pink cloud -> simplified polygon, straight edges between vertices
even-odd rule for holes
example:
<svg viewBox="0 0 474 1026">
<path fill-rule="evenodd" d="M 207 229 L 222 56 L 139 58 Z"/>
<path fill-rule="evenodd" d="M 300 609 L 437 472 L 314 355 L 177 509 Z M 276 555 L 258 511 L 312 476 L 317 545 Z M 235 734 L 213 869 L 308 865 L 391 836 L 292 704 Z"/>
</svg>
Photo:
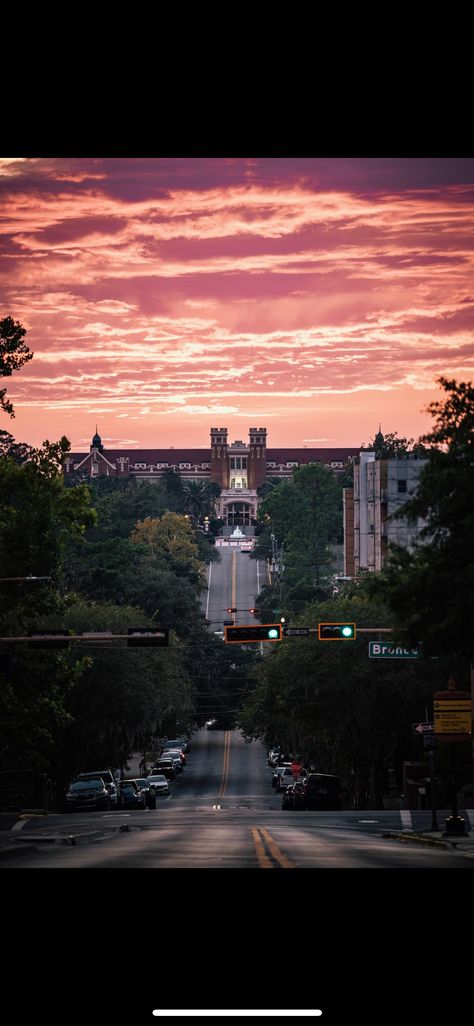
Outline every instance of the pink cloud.
<svg viewBox="0 0 474 1026">
<path fill-rule="evenodd" d="M 429 428 L 421 406 L 437 395 L 435 381 L 439 374 L 472 379 L 474 364 L 472 328 L 474 168 L 472 162 L 267 160 L 0 160 L 0 278 L 1 310 L 24 323 L 35 359 L 10 380 L 8 393 L 16 408 L 15 432 L 29 442 L 71 431 L 83 439 L 99 410 L 102 436 L 122 437 L 118 420 L 133 418 L 137 445 L 157 445 L 156 431 L 183 444 L 207 445 L 209 423 L 217 414 L 243 426 L 264 415 L 272 420 L 270 445 L 299 444 L 302 437 L 332 438 L 334 444 L 359 444 L 362 424 L 367 438 L 381 415 L 394 418 L 385 428 L 416 435 Z"/>
</svg>

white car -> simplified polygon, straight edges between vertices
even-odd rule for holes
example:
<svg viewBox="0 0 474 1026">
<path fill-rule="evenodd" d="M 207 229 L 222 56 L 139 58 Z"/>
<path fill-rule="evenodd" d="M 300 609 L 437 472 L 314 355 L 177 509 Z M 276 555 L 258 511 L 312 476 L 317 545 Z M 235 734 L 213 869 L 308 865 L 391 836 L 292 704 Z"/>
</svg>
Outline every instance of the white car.
<svg viewBox="0 0 474 1026">
<path fill-rule="evenodd" d="M 246 542 L 242 544 L 241 543 L 240 550 L 242 552 L 252 552 L 253 546 L 251 542 Z"/>
<path fill-rule="evenodd" d="M 151 774 L 147 779 L 147 783 L 150 788 L 153 787 L 156 795 L 164 794 L 165 795 L 169 794 L 169 783 L 167 779 L 164 775 L 160 774 Z"/>
</svg>

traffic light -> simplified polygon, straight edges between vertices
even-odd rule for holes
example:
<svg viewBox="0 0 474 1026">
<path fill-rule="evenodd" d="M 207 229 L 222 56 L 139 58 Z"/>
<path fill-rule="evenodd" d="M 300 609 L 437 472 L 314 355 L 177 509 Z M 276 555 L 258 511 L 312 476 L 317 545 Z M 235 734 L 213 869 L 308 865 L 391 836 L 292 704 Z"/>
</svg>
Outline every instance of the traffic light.
<svg viewBox="0 0 474 1026">
<path fill-rule="evenodd" d="M 275 642 L 281 641 L 283 636 L 282 624 L 276 624 L 254 625 L 230 626 L 225 626 L 225 643 L 232 643 Z"/>
<path fill-rule="evenodd" d="M 326 623 L 318 623 L 318 636 L 319 640 L 346 640 L 355 640 L 356 636 L 356 624 L 344 622 L 328 622 Z"/>
<path fill-rule="evenodd" d="M 55 629 L 51 630 L 46 630 L 39 632 L 30 632 L 27 644 L 27 648 L 48 648 L 63 649 L 69 647 L 69 641 L 67 640 L 70 636 L 68 630 L 62 629 Z M 63 636 L 65 640 L 61 640 Z"/>
<path fill-rule="evenodd" d="M 250 613 L 255 616 L 259 615 L 260 611 L 260 609 L 256 607 L 253 607 L 249 609 L 249 611 Z"/>
<path fill-rule="evenodd" d="M 159 647 L 168 646 L 169 642 L 169 629 L 163 628 L 158 629 L 140 628 L 133 628 L 128 630 L 127 646 L 140 647 Z"/>
<path fill-rule="evenodd" d="M 230 613 L 234 613 L 238 611 L 237 608 L 238 607 L 227 607 L 227 612 Z"/>
</svg>

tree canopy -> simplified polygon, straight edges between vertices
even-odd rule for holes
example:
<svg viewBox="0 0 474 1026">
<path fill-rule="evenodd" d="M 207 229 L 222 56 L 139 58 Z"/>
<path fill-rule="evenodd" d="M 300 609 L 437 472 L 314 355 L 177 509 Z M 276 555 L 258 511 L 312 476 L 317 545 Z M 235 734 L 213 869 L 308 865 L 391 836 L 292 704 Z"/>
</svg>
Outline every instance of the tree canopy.
<svg viewBox="0 0 474 1026">
<path fill-rule="evenodd" d="M 9 377 L 17 370 L 33 358 L 33 354 L 23 340 L 27 330 L 18 322 L 16 322 L 8 315 L 0 321 L 0 377 Z M 6 399 L 6 389 L 0 389 L 0 409 L 14 418 L 14 409 L 12 403 Z"/>
<path fill-rule="evenodd" d="M 429 446 L 426 454 L 427 462 L 420 475 L 417 492 L 402 508 L 403 515 L 412 520 L 421 517 L 426 521 L 419 542 L 411 551 L 393 547 L 386 569 L 367 583 L 372 594 L 381 596 L 405 631 L 407 639 L 412 644 L 422 643 L 425 652 L 432 655 L 448 653 L 474 661 L 474 638 L 472 627 L 474 620 L 474 388 L 472 383 L 461 383 L 441 377 L 439 382 L 447 398 L 429 404 L 428 411 L 436 419 L 435 428 L 421 439 Z"/>
</svg>

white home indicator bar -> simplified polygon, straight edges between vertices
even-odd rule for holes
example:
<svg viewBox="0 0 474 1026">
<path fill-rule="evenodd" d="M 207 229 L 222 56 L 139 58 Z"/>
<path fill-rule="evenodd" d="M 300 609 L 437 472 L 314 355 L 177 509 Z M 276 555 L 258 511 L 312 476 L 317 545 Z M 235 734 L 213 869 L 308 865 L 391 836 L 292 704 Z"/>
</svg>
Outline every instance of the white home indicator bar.
<svg viewBox="0 0 474 1026">
<path fill-rule="evenodd" d="M 238 1017 L 267 1017 L 271 1016 L 286 1017 L 301 1017 L 322 1016 L 322 1009 L 286 1009 L 282 1010 L 244 1009 L 182 1009 L 164 1010 L 154 1009 L 152 1015 L 162 1017 L 190 1017 L 188 1016 L 209 1017 L 227 1016 Z"/>
</svg>

